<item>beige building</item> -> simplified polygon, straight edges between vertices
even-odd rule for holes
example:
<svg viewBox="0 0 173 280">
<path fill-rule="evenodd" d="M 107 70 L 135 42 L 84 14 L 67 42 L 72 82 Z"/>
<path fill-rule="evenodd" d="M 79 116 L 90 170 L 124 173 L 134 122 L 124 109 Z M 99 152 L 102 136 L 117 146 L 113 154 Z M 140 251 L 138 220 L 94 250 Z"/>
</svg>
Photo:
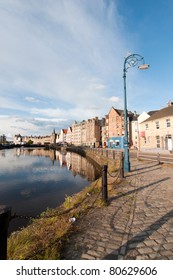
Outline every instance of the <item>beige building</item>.
<svg viewBox="0 0 173 280">
<path fill-rule="evenodd" d="M 16 145 L 22 145 L 26 144 L 30 141 L 32 141 L 33 144 L 38 145 L 44 145 L 55 144 L 56 139 L 57 135 L 56 134 L 54 129 L 51 135 L 43 136 L 22 136 L 19 134 L 14 136 L 13 143 Z"/>
<path fill-rule="evenodd" d="M 68 144 L 72 144 L 72 127 L 68 127 L 66 137 L 66 141 Z"/>
<path fill-rule="evenodd" d="M 145 150 L 164 151 L 173 151 L 173 103 L 170 101 L 168 104 L 168 106 L 162 109 L 157 111 L 144 121 L 144 122 L 140 123 L 140 135 L 139 133 L 140 141 L 140 148 L 141 150 Z"/>
<path fill-rule="evenodd" d="M 131 126 L 131 148 L 136 149 L 138 149 L 139 143 L 139 136 L 138 121 L 138 116 L 135 111 L 133 117 L 132 115 Z"/>
<path fill-rule="evenodd" d="M 83 120 L 82 122 L 75 122 L 72 126 L 72 135 L 71 140 L 72 138 L 72 144 L 79 146 L 83 145 L 84 146 L 97 147 L 99 146 L 101 141 L 100 134 L 100 122 L 97 117 L 94 118 L 86 120 L 88 121 Z"/>
<path fill-rule="evenodd" d="M 100 122 L 98 118 L 99 117 L 94 117 L 96 118 L 88 119 L 86 122 L 86 146 L 95 147 L 99 147 L 101 143 L 100 125 Z"/>
<path fill-rule="evenodd" d="M 72 140 L 72 144 L 76 146 L 80 146 L 81 144 L 81 125 L 80 123 L 75 121 L 72 125 L 72 134 L 71 138 Z"/>
<path fill-rule="evenodd" d="M 109 116 L 107 115 L 102 119 L 101 128 L 101 137 L 102 147 L 106 148 L 107 147 L 108 147 L 109 129 Z"/>
</svg>

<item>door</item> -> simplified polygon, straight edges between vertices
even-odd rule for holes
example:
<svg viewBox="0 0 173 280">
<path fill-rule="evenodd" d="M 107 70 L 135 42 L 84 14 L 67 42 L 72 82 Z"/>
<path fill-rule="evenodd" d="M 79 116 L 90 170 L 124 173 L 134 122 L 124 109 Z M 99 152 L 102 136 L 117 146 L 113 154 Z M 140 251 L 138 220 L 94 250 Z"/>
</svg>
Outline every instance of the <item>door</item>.
<svg viewBox="0 0 173 280">
<path fill-rule="evenodd" d="M 168 144 L 168 149 L 170 152 L 173 148 L 172 140 L 171 136 L 168 136 L 168 140 L 167 138 L 168 142 L 167 141 Z"/>
</svg>

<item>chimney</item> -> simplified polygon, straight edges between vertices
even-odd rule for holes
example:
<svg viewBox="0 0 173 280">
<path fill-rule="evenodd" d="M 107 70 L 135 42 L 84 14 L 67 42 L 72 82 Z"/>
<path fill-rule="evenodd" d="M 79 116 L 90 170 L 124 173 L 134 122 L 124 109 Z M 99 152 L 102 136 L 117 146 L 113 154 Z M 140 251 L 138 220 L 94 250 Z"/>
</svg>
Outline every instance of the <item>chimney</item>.
<svg viewBox="0 0 173 280">
<path fill-rule="evenodd" d="M 170 99 L 168 103 L 167 102 L 168 107 L 173 106 L 173 103 Z"/>
</svg>

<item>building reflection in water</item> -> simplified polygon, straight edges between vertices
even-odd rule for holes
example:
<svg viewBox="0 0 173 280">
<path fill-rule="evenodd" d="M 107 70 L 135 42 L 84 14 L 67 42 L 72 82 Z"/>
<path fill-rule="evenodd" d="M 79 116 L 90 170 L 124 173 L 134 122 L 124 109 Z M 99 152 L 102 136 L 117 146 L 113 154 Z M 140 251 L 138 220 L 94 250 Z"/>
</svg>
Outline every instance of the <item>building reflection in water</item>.
<svg viewBox="0 0 173 280">
<path fill-rule="evenodd" d="M 59 163 L 62 168 L 66 167 L 67 169 L 71 171 L 74 176 L 79 175 L 85 178 L 89 181 L 93 181 L 99 177 L 100 175 L 100 171 L 96 168 L 95 168 L 91 162 L 90 162 L 84 157 L 76 153 L 65 151 L 49 150 L 45 150 L 41 148 L 32 149 L 32 148 L 28 149 L 24 148 L 20 148 L 18 149 L 14 149 L 14 151 L 19 158 L 20 155 L 25 156 L 35 156 L 46 157 L 50 157 L 52 164 L 54 164 L 54 160 L 59 161 Z"/>
</svg>

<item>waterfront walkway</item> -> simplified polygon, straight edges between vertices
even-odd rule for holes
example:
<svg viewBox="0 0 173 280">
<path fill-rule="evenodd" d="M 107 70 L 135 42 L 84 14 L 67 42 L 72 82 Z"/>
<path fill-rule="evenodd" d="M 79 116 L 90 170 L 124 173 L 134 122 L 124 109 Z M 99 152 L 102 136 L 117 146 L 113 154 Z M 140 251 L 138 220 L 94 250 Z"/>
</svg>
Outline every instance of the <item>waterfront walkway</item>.
<svg viewBox="0 0 173 280">
<path fill-rule="evenodd" d="M 109 205 L 106 207 L 91 209 L 86 216 L 82 219 L 77 220 L 75 225 L 77 230 L 70 236 L 68 241 L 62 251 L 62 259 L 73 260 L 101 260 L 105 259 L 109 260 L 118 259 L 138 259 L 142 260 L 146 259 L 150 260 L 159 259 L 173 259 L 173 169 L 172 165 L 159 165 L 155 162 L 139 161 L 131 158 L 131 171 L 121 183 L 115 186 L 117 194 L 113 197 L 109 197 Z"/>
</svg>

